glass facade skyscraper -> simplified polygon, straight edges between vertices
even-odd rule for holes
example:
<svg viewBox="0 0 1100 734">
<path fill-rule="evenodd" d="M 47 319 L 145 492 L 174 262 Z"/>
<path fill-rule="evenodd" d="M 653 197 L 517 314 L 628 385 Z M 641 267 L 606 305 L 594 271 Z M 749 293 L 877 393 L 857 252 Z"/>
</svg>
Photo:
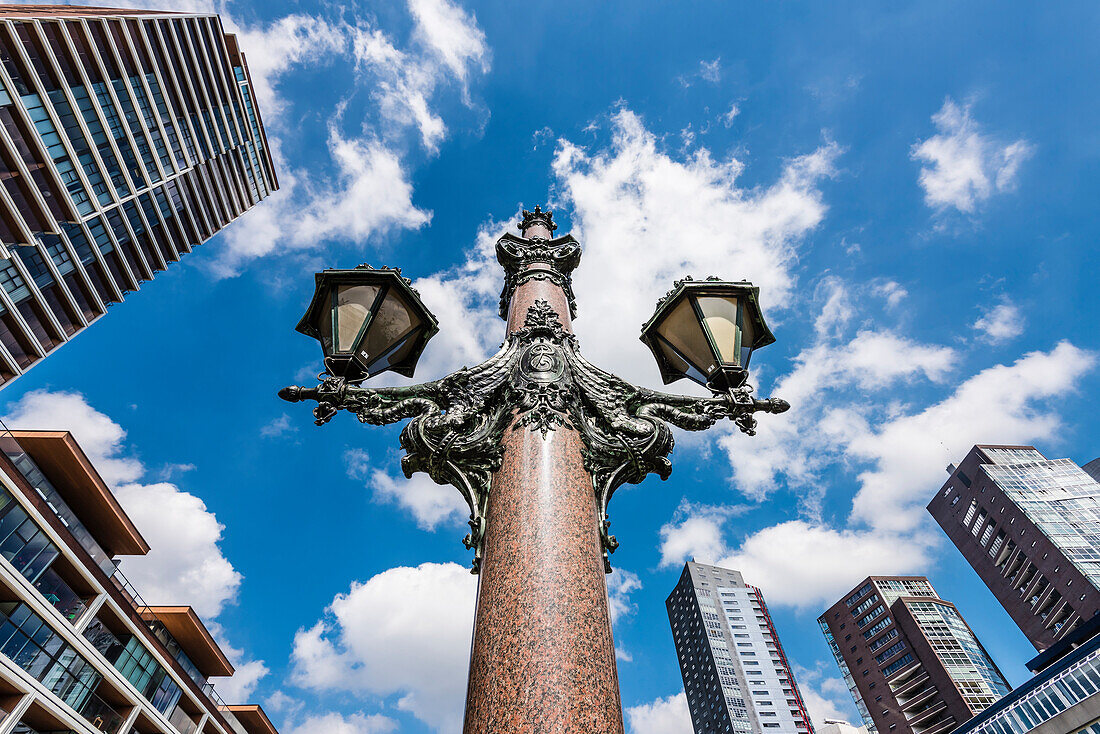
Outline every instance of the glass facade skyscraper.
<svg viewBox="0 0 1100 734">
<path fill-rule="evenodd" d="M 869 733 L 944 734 L 1009 693 L 1009 685 L 953 604 L 941 599 L 925 577 L 869 577 L 819 617 L 818 622 L 841 671 Z"/>
<path fill-rule="evenodd" d="M 958 466 L 949 467 L 950 477 L 927 508 L 1032 643 L 1041 651 L 1062 639 L 1100 609 L 1100 483 L 1069 459 L 1049 459 L 1031 446 L 982 446 L 975 446 Z"/>
<path fill-rule="evenodd" d="M 132 10 L 34 5 L 0 7 L 0 243 L 0 385 L 8 383 L 104 314 L 108 309 L 279 187 L 246 64 L 234 36 L 225 34 L 217 16 Z"/>
<path fill-rule="evenodd" d="M 745 583 L 738 571 L 692 562 L 686 564 L 679 582 L 666 602 L 694 729 L 699 734 L 734 732 L 745 734 L 812 734 L 812 728 L 800 693 L 760 590 Z"/>
</svg>

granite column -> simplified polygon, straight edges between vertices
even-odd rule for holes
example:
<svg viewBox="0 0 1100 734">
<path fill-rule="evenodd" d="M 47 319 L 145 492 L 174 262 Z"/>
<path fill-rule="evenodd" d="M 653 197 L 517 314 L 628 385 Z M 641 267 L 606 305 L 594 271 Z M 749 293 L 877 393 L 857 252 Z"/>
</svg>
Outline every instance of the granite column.
<svg viewBox="0 0 1100 734">
<path fill-rule="evenodd" d="M 623 724 L 594 489 L 582 458 L 583 439 L 576 430 L 564 424 L 544 433 L 532 426 L 521 426 L 504 434 L 502 468 L 494 475 L 488 498 L 464 727 L 464 734 L 623 734 Z M 558 277 L 517 277 L 506 312 L 509 334 L 522 328 L 527 310 L 537 299 L 550 303 L 566 331 L 571 331 L 570 298 Z M 552 240 L 551 220 L 536 218 L 525 222 L 522 238 Z M 522 264 L 525 271 L 554 271 L 550 257 L 546 262 L 533 261 Z"/>
</svg>

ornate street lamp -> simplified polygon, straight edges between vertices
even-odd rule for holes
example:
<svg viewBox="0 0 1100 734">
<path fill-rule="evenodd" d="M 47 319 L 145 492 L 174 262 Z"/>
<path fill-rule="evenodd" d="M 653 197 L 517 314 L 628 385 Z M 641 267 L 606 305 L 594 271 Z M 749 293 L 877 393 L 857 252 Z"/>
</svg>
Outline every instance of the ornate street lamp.
<svg viewBox="0 0 1100 734">
<path fill-rule="evenodd" d="M 774 343 L 775 339 L 765 323 L 758 304 L 759 289 L 746 281 L 728 283 L 713 276 L 704 281 L 694 281 L 690 277 L 677 282 L 672 290 L 659 302 L 653 317 L 643 326 L 641 339 L 653 352 L 665 385 L 685 377 L 705 386 L 715 392 L 722 392 L 741 387 L 747 379 L 749 358 L 755 349 Z"/>
<path fill-rule="evenodd" d="M 396 271 L 326 271 L 318 276 L 317 292 L 298 330 L 321 340 L 327 372 L 316 387 L 285 387 L 279 395 L 290 402 L 313 399 L 316 423 L 324 424 L 340 410 L 352 411 L 363 423 L 382 425 L 408 420 L 401 434 L 403 473 L 426 472 L 436 483 L 455 485 L 470 507 L 470 531 L 463 543 L 474 552 L 473 570 L 479 579 L 464 734 L 536 732 L 622 734 L 623 726 L 604 574 L 611 572 L 609 555 L 619 544 L 609 533 L 608 504 L 618 486 L 641 483 L 652 472 L 666 479 L 671 471 L 672 427 L 700 431 L 728 418 L 750 436 L 755 430 L 754 412 L 782 413 L 790 407 L 780 399 L 755 400 L 746 379 L 750 352 L 773 341 L 757 305 L 757 289 L 748 283 L 680 280 L 644 328 L 642 338 L 654 352 L 666 383 L 685 376 L 710 387 L 711 397 L 673 395 L 635 386 L 587 362 L 570 327 L 575 308 L 570 276 L 580 259 L 580 244 L 570 235 L 555 238 L 552 213 L 538 208 L 523 212 L 519 237 L 505 233 L 497 243 L 497 257 L 505 271 L 500 313 L 507 322 L 507 336 L 499 352 L 481 364 L 417 386 L 366 388 L 357 383 L 387 369 L 410 375 L 423 345 L 435 332 L 435 320 Z"/>
<path fill-rule="evenodd" d="M 418 359 L 427 341 L 439 331 L 436 320 L 398 269 L 374 269 L 366 264 L 350 270 L 327 269 L 316 274 L 316 290 L 307 310 L 296 328 L 299 332 L 317 339 L 322 345 L 326 370 L 330 375 L 357 382 L 388 370 L 411 378 Z"/>
</svg>

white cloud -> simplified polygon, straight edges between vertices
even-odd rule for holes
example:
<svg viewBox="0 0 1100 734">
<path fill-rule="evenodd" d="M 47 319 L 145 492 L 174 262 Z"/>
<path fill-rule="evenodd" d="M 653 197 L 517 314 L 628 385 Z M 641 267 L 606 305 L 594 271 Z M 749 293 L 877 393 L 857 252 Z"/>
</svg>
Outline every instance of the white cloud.
<svg viewBox="0 0 1100 734">
<path fill-rule="evenodd" d="M 425 530 L 433 530 L 442 523 L 460 523 L 469 515 L 469 510 L 459 491 L 454 486 L 437 484 L 425 473 L 414 474 L 412 478 L 394 477 L 381 470 L 373 470 L 370 475 L 370 486 L 374 489 L 375 497 L 383 501 L 393 503 L 411 512 L 419 527 Z"/>
<path fill-rule="evenodd" d="M 641 581 L 637 574 L 623 569 L 614 569 L 612 573 L 606 576 L 607 589 L 609 598 L 609 613 L 613 623 L 636 610 L 636 606 L 630 600 L 630 594 L 642 588 Z"/>
<path fill-rule="evenodd" d="M 723 530 L 724 523 L 733 513 L 733 508 L 726 506 L 694 505 L 682 500 L 673 518 L 660 529 L 661 567 L 677 566 L 693 558 L 699 562 L 714 563 L 727 551 Z"/>
<path fill-rule="evenodd" d="M 293 425 L 289 416 L 287 413 L 282 413 L 279 417 L 274 419 L 262 427 L 260 431 L 261 435 L 268 438 L 273 438 L 278 437 L 286 433 L 296 431 L 297 427 Z"/>
<path fill-rule="evenodd" d="M 127 557 L 122 561 L 122 570 L 151 604 L 189 604 L 203 617 L 216 617 L 225 605 L 235 598 L 242 576 L 223 555 L 219 546 L 224 528 L 202 500 L 169 483 L 146 485 L 134 483 L 116 486 L 115 493 L 125 510 L 149 542 L 152 549 L 148 555 Z"/>
<path fill-rule="evenodd" d="M 121 456 L 127 431 L 109 417 L 91 407 L 80 392 L 50 391 L 42 389 L 29 392 L 13 405 L 9 405 L 4 421 L 10 429 L 70 431 L 93 465 L 108 484 L 135 481 L 146 471 L 140 461 L 132 457 Z"/>
<path fill-rule="evenodd" d="M 275 92 L 280 78 L 296 68 L 318 64 L 346 50 L 349 30 L 344 24 L 329 22 L 322 18 L 301 14 L 294 14 L 278 19 L 266 26 L 251 27 L 237 30 L 240 46 L 245 54 L 256 95 L 267 125 L 281 125 L 280 117 L 287 112 L 288 103 Z M 231 28 L 236 25 L 223 13 L 223 21 Z M 174 8 L 177 3 L 169 2 Z"/>
<path fill-rule="evenodd" d="M 625 714 L 629 734 L 691 734 L 693 728 L 685 694 L 681 692 L 664 698 L 658 698 L 651 702 L 627 708 Z"/>
<path fill-rule="evenodd" d="M 340 691 L 381 696 L 398 695 L 397 708 L 409 712 L 438 731 L 458 731 L 461 727 L 472 623 L 476 592 L 476 579 L 465 569 L 453 563 L 442 564 L 424 563 L 417 567 L 394 567 L 361 583 L 354 583 L 348 593 L 336 596 L 323 619 L 310 628 L 299 630 L 294 639 L 292 680 L 299 685 L 319 691 Z"/>
<path fill-rule="evenodd" d="M 979 318 L 973 323 L 973 328 L 981 333 L 984 338 L 991 343 L 999 343 L 1007 341 L 1020 335 L 1023 331 L 1025 322 L 1021 311 L 1015 304 L 1004 301 L 990 308 Z"/>
<path fill-rule="evenodd" d="M 890 308 L 896 308 L 908 295 L 908 291 L 894 280 L 878 282 L 873 288 L 874 293 L 884 298 Z"/>
<path fill-rule="evenodd" d="M 943 467 L 961 457 L 975 443 L 999 443 L 1018 444 L 1056 437 L 1061 424 L 1051 402 L 1074 391 L 1081 377 L 1095 365 L 1095 355 L 1062 341 L 1050 352 L 1029 352 L 1012 364 L 990 367 L 964 381 L 945 399 L 918 412 L 897 417 L 852 439 L 848 450 L 852 456 L 871 463 L 872 468 L 858 475 L 860 487 L 854 501 L 853 518 L 877 528 L 893 531 L 910 531 L 924 518 L 923 505 L 944 480 Z"/>
<path fill-rule="evenodd" d="M 415 31 L 419 39 L 437 55 L 456 78 L 465 83 L 472 67 L 487 73 L 489 66 L 489 50 L 485 41 L 485 36 L 472 15 L 457 5 L 446 0 L 409 0 L 408 5 L 416 24 Z"/>
<path fill-rule="evenodd" d="M 761 286 L 765 309 L 770 313 L 789 304 L 795 279 L 792 270 L 804 238 L 823 219 L 825 208 L 815 184 L 831 173 L 839 147 L 828 143 L 812 153 L 787 161 L 778 182 L 749 190 L 736 185 L 744 165 L 736 159 L 715 160 L 706 148 L 696 149 L 685 161 L 672 158 L 634 112 L 623 108 L 611 115 L 612 141 L 607 149 L 593 151 L 561 139 L 552 166 L 562 202 L 572 205 L 573 232 L 584 245 L 583 265 L 575 272 L 574 283 L 580 305 L 576 327 L 587 358 L 632 380 L 654 385 L 658 374 L 643 346 L 637 340 L 637 329 L 653 312 L 654 305 L 676 279 L 688 273 L 698 277 L 714 274 L 733 279 L 746 278 Z"/>
<path fill-rule="evenodd" d="M 935 382 L 943 382 L 956 362 L 957 354 L 952 348 L 920 344 L 895 333 L 886 331 L 860 331 L 839 356 L 841 364 L 840 368 L 847 372 L 847 377 L 863 388 L 883 387 L 902 377 L 910 377 L 922 372 L 926 379 Z"/>
<path fill-rule="evenodd" d="M 219 254 L 209 266 L 215 277 L 233 277 L 251 260 L 277 254 L 302 254 L 335 242 L 361 246 L 397 231 L 421 228 L 431 220 L 431 212 L 416 205 L 407 159 L 409 131 L 417 133 L 421 146 L 429 154 L 436 153 L 448 130 L 439 109 L 441 88 L 458 85 L 465 105 L 472 108 L 468 85 L 475 71 L 488 71 L 491 55 L 473 15 L 447 0 L 410 0 L 414 44 L 399 48 L 386 31 L 363 19 L 332 21 L 304 15 L 291 15 L 268 26 L 244 30 L 240 40 L 250 62 L 263 110 L 267 115 L 272 153 L 282 188 L 243 217 L 249 225 L 227 228 Z M 354 68 L 337 72 L 349 79 L 352 88 L 324 114 L 329 123 L 326 135 L 328 160 L 303 162 L 281 142 L 282 122 L 294 112 L 277 94 L 278 81 L 294 73 L 340 60 Z M 366 122 L 346 130 L 345 109 L 360 88 L 370 97 Z M 311 99 L 313 116 L 326 104 L 322 99 Z"/>
<path fill-rule="evenodd" d="M 399 725 L 395 720 L 380 714 L 374 714 L 366 715 L 358 713 L 347 716 L 337 713 L 326 713 L 328 714 L 310 716 L 288 729 L 286 734 L 381 734 L 397 731 Z"/>
<path fill-rule="evenodd" d="M 741 113 L 741 109 L 736 103 L 732 103 L 728 111 L 720 116 L 725 127 L 727 128 L 731 127 L 736 117 Z"/>
<path fill-rule="evenodd" d="M 819 661 L 813 669 L 808 669 L 796 664 L 794 672 L 798 687 L 814 727 L 824 726 L 825 719 L 858 721 L 858 713 L 854 707 L 851 694 L 843 680 L 835 675 L 827 675 L 826 670 L 834 674 L 836 670 L 835 664 L 831 662 Z"/>
<path fill-rule="evenodd" d="M 940 212 L 951 206 L 963 213 L 973 213 L 978 205 L 989 199 L 993 194 L 1010 190 L 1014 187 L 1019 167 L 1033 152 L 1033 146 L 1023 139 L 1008 143 L 999 142 L 994 136 L 983 133 L 979 125 L 971 118 L 969 105 L 960 106 L 949 97 L 932 119 L 938 130 L 937 134 L 913 146 L 911 158 L 923 164 L 919 176 L 919 182 L 925 193 L 925 202 Z"/>
<path fill-rule="evenodd" d="M 699 73 L 700 77 L 705 81 L 712 83 L 717 83 L 721 78 L 721 61 L 720 57 L 710 61 L 701 61 Z"/>
<path fill-rule="evenodd" d="M 267 676 L 270 671 L 263 660 L 252 660 L 239 665 L 235 664 L 235 672 L 233 676 L 216 681 L 216 689 L 223 700 L 228 702 L 241 703 L 249 702 L 261 679 Z"/>
</svg>

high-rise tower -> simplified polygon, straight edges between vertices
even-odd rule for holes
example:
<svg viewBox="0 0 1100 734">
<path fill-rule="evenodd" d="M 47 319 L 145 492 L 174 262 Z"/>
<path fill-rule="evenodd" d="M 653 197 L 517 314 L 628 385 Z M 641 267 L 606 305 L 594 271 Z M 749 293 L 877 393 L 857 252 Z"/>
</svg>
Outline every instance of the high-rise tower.
<svg viewBox="0 0 1100 734">
<path fill-rule="evenodd" d="M 697 734 L 727 732 L 793 734 L 809 734 L 813 731 L 801 696 L 760 590 L 746 584 L 740 572 L 692 562 L 686 564 L 680 579 L 666 603 L 693 725 Z"/>
<path fill-rule="evenodd" d="M 950 476 L 927 509 L 1031 642 L 1040 652 L 1066 637 L 1078 625 L 1100 611 L 1100 483 L 1069 459 L 1049 460 L 1032 446 L 1003 446 L 981 445 L 973 447 L 957 467 L 950 467 Z"/>
<path fill-rule="evenodd" d="M 953 604 L 940 598 L 925 577 L 869 577 L 817 619 L 869 732 L 881 734 L 945 734 L 995 702 L 1011 690 L 1006 681 Z"/>
<path fill-rule="evenodd" d="M 104 314 L 108 308 L 220 230 L 278 187 L 245 59 L 234 36 L 224 33 L 218 16 L 51 5 L 0 5 L 0 246 L 0 386 L 11 381 Z"/>
</svg>

